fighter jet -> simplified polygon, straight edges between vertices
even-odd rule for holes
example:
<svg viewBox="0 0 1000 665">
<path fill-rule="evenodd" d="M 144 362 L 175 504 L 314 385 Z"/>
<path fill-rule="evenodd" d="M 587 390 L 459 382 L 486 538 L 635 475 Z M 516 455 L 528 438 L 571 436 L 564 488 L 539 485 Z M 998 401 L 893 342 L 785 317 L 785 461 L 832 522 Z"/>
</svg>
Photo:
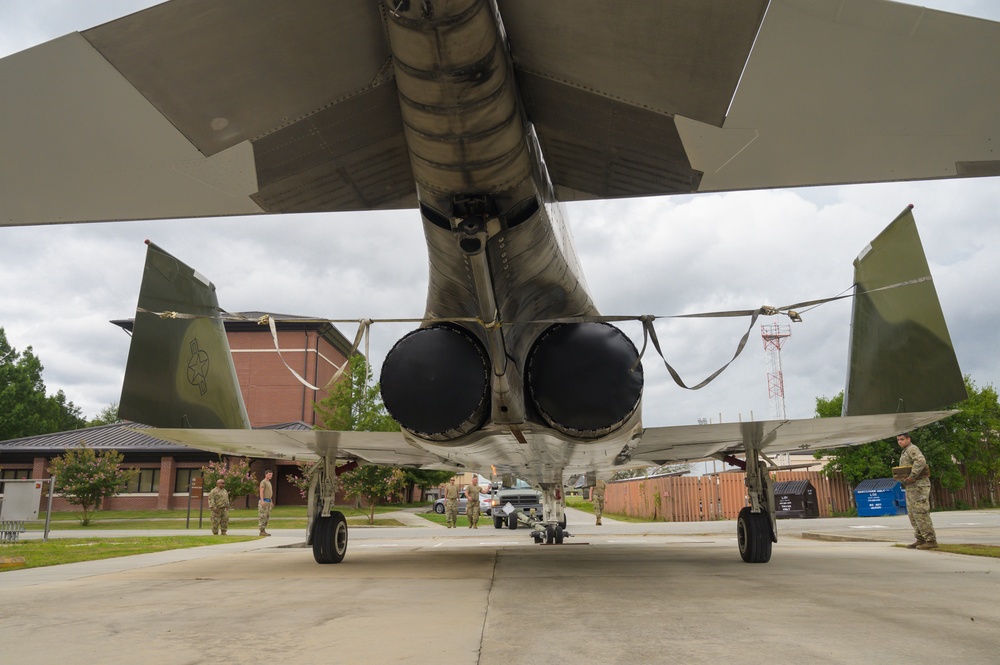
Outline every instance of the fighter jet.
<svg viewBox="0 0 1000 665">
<path fill-rule="evenodd" d="M 380 377 L 385 405 L 404 429 L 399 433 L 250 431 L 229 355 L 214 287 L 203 275 L 153 244 L 149 246 L 121 403 L 121 416 L 155 426 L 161 438 L 230 454 L 317 460 L 310 491 L 308 540 L 319 563 L 340 563 L 347 550 L 347 522 L 332 506 L 337 461 L 512 473 L 542 491 L 544 515 L 532 524 L 540 539 L 561 543 L 565 535 L 564 488 L 572 478 L 605 476 L 626 465 L 720 457 L 746 466 L 748 503 L 736 522 L 740 554 L 748 562 L 768 562 L 776 533 L 767 454 L 862 444 L 947 417 L 942 407 L 965 398 L 964 386 L 909 208 L 858 257 L 846 417 L 651 428 L 642 426 L 642 354 L 591 299 L 559 204 L 564 201 L 814 185 L 998 175 L 1000 24 L 881 0 L 649 0 L 616 6 L 594 0 L 363 0 L 214 3 L 174 0 L 0 60 L 0 222 L 8 225 L 413 208 L 424 229 L 430 269 L 425 317 L 387 355 Z M 918 354 L 926 371 L 901 377 L 898 367 Z"/>
</svg>

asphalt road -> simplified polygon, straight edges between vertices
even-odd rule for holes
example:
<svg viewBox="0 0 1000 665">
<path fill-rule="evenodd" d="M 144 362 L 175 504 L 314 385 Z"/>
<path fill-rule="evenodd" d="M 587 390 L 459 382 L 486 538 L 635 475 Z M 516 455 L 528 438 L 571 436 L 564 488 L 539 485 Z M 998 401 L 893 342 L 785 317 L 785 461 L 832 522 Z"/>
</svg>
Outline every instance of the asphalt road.
<svg viewBox="0 0 1000 665">
<path fill-rule="evenodd" d="M 281 533 L 267 539 L 0 574 L 0 663 L 473 663 L 482 665 L 536 663 L 862 663 L 997 663 L 1000 641 L 1000 559 L 915 551 L 891 546 L 910 539 L 906 517 L 779 521 L 779 542 L 768 565 L 743 564 L 736 550 L 734 522 L 592 525 L 589 514 L 571 512 L 568 545 L 535 546 L 525 530 L 447 529 L 434 525 L 381 529 L 352 528 L 348 557 L 340 565 L 316 565 L 299 532 Z M 941 542 L 1000 543 L 1000 511 L 933 513 Z"/>
</svg>

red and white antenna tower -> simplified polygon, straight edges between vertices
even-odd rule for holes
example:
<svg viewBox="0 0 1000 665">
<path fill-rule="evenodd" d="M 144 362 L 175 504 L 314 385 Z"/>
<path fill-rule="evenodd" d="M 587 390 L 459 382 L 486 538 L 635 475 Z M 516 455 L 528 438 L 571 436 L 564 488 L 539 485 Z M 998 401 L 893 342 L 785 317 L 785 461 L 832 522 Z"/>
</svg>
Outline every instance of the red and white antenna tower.
<svg viewBox="0 0 1000 665">
<path fill-rule="evenodd" d="M 776 324 L 762 324 L 761 332 L 764 348 L 766 353 L 768 393 L 770 405 L 771 417 L 775 419 L 785 419 L 785 408 L 783 378 L 781 366 L 780 350 L 783 344 L 791 335 L 790 326 L 782 326 Z"/>
</svg>

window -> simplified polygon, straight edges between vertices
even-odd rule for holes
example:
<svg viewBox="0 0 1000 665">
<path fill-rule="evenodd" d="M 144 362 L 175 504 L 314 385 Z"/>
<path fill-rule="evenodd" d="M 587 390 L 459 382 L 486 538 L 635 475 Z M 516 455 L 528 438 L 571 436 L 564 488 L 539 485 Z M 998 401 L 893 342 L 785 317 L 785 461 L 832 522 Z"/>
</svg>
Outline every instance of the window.
<svg viewBox="0 0 1000 665">
<path fill-rule="evenodd" d="M 140 473 L 129 482 L 125 490 L 126 493 L 159 493 L 160 468 L 156 469 L 140 469 Z"/>
<path fill-rule="evenodd" d="M 176 493 L 188 493 L 191 481 L 196 478 L 200 478 L 203 474 L 201 469 L 185 469 L 181 468 L 176 470 L 176 477 L 174 491 Z"/>
<path fill-rule="evenodd" d="M 2 469 L 0 472 L 0 479 L 6 480 L 19 479 L 29 479 L 31 474 L 31 469 Z"/>
</svg>

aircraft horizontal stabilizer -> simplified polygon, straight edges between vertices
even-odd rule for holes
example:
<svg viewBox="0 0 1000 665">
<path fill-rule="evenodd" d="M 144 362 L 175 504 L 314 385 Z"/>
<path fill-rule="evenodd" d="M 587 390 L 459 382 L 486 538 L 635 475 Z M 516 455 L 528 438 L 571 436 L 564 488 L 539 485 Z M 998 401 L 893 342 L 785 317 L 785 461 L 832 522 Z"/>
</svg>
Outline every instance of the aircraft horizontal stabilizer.
<svg viewBox="0 0 1000 665">
<path fill-rule="evenodd" d="M 966 389 L 912 214 L 912 205 L 902 212 L 855 260 L 855 295 L 852 316 L 848 380 L 843 403 L 844 415 L 911 412 L 942 408 L 967 399 Z"/>
<path fill-rule="evenodd" d="M 766 453 L 804 452 L 857 445 L 890 437 L 901 432 L 916 429 L 952 415 L 956 411 L 929 411 L 916 413 L 900 413 L 846 417 L 757 421 L 646 428 L 638 444 L 632 451 L 631 461 L 658 464 L 698 460 L 725 454 L 743 453 L 752 446 Z"/>
</svg>

